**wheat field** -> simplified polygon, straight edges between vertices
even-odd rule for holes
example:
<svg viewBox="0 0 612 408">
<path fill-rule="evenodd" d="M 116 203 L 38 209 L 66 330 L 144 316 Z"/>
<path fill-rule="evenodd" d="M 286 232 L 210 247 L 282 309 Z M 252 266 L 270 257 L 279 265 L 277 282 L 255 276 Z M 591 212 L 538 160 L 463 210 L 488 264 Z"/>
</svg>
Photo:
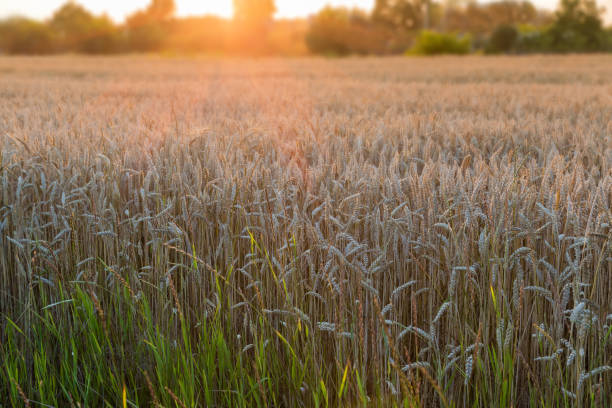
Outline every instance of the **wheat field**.
<svg viewBox="0 0 612 408">
<path fill-rule="evenodd" d="M 478 407 L 611 406 L 612 396 L 612 56 L 577 56 L 302 59 L 230 59 L 138 57 L 0 58 L 0 406 L 54 407 L 217 406 L 325 407 L 329 406 Z"/>
</svg>

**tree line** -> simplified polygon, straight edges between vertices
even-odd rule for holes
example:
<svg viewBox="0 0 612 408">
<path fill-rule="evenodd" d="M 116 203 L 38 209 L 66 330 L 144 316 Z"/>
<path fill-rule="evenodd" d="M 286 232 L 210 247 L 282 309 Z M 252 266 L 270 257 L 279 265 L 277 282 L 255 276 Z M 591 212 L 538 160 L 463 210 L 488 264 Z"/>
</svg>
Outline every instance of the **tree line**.
<svg viewBox="0 0 612 408">
<path fill-rule="evenodd" d="M 612 30 L 604 27 L 601 11 L 594 0 L 561 0 L 555 13 L 538 9 L 528 1 L 502 0 L 485 4 L 462 0 L 377 0 L 372 11 L 327 6 L 308 19 L 280 20 L 273 19 L 276 10 L 274 0 L 234 0 L 234 16 L 232 20 L 214 16 L 176 18 L 174 0 L 152 0 L 146 8 L 129 15 L 123 24 L 116 24 L 107 15 L 95 15 L 77 3 L 69 1 L 58 9 L 45 22 L 22 17 L 11 17 L 0 21 L 0 54 L 29 54 L 74 53 L 103 54 L 138 52 L 163 52 L 256 55 L 300 55 L 310 53 L 330 55 L 369 54 L 429 54 L 483 52 L 489 53 L 570 52 L 595 52 L 612 51 Z"/>
</svg>

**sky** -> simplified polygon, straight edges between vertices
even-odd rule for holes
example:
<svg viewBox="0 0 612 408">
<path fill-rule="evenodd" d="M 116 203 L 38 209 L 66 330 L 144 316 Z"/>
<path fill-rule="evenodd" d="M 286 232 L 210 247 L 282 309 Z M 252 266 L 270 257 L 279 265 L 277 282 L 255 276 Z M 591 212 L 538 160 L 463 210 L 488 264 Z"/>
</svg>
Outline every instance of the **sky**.
<svg viewBox="0 0 612 408">
<path fill-rule="evenodd" d="M 359 7 L 365 9 L 371 9 L 375 0 L 276 0 L 277 12 L 276 17 L 289 17 L 306 16 L 315 12 L 328 4 L 335 6 Z M 16 14 L 41 19 L 49 17 L 53 12 L 67 0 L 0 0 L 0 18 Z M 96 14 L 106 13 L 116 21 L 122 21 L 129 14 L 138 9 L 144 8 L 151 0 L 76 0 L 81 4 Z M 232 0 L 175 0 L 177 7 L 178 16 L 192 15 L 215 14 L 228 17 L 232 15 Z M 555 9 L 560 0 L 531 0 L 539 7 L 550 9 Z M 612 0 L 597 0 L 599 5 L 607 8 L 606 22 L 612 23 Z"/>
</svg>

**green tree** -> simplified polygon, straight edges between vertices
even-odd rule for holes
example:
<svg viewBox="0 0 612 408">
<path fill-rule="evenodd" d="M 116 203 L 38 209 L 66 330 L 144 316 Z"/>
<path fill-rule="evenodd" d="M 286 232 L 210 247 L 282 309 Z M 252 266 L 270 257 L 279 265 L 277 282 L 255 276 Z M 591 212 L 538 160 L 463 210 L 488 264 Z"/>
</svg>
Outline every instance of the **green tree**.
<svg viewBox="0 0 612 408">
<path fill-rule="evenodd" d="M 382 54 L 393 50 L 394 44 L 394 37 L 399 37 L 392 30 L 372 22 L 367 13 L 357 9 L 350 10 L 342 7 L 337 8 L 326 6 L 311 19 L 306 36 L 306 43 L 311 52 L 319 54 L 334 55 L 359 54 Z M 400 49 L 405 49 L 405 43 Z"/>
<path fill-rule="evenodd" d="M 559 8 L 555 16 L 555 20 L 547 33 L 553 50 L 562 52 L 603 51 L 606 47 L 606 33 L 603 27 L 602 14 L 602 10 L 598 8 L 595 0 L 561 0 Z"/>
<path fill-rule="evenodd" d="M 518 41 L 519 33 L 515 26 L 507 24 L 502 24 L 495 29 L 492 33 L 486 48 L 486 51 L 492 53 L 506 53 L 512 51 L 515 47 Z"/>
<path fill-rule="evenodd" d="M 344 8 L 333 8 L 330 6 L 326 6 L 315 15 L 312 19 L 306 37 L 306 42 L 309 49 L 313 52 L 319 54 L 326 54 L 341 55 L 348 54 L 350 51 L 347 41 L 348 34 L 350 30 L 350 23 L 348 10 Z"/>
<path fill-rule="evenodd" d="M 519 1 L 501 0 L 485 4 L 470 3 L 466 6 L 453 8 L 448 10 L 446 18 L 447 23 L 446 28 L 451 31 L 469 32 L 475 35 L 484 35 L 492 33 L 498 27 L 504 25 L 513 25 L 515 26 L 524 24 L 545 25 L 552 22 L 546 12 L 536 9 L 534 5 L 528 1 Z"/>
<path fill-rule="evenodd" d="M 376 0 L 372 15 L 374 21 L 385 25 L 395 29 L 412 30 L 423 28 L 429 26 L 429 20 L 430 0 Z"/>
<path fill-rule="evenodd" d="M 83 7 L 71 1 L 69 1 L 54 13 L 48 25 L 56 35 L 58 50 L 63 51 L 70 51 L 96 53 L 104 53 L 117 51 L 119 39 L 119 34 L 117 29 L 112 22 L 107 16 L 95 16 L 88 11 Z"/>
<path fill-rule="evenodd" d="M 54 13 L 49 23 L 50 26 L 56 34 L 58 38 L 59 48 L 63 51 L 67 51 L 71 50 L 76 51 L 84 40 L 90 33 L 92 23 L 94 16 L 81 6 L 71 1 L 69 1 L 57 10 Z"/>
<path fill-rule="evenodd" d="M 174 15 L 175 9 L 175 5 L 174 0 L 152 0 L 146 9 L 138 11 L 128 17 L 126 21 L 129 49 L 136 51 L 159 51 L 168 35 L 168 24 Z"/>
</svg>

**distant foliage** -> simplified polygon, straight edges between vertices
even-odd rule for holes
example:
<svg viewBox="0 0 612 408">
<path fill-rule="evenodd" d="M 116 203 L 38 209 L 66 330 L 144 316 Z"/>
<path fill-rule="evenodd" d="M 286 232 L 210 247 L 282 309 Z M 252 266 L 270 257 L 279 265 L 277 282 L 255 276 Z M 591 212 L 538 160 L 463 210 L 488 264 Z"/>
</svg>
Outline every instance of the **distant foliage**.
<svg viewBox="0 0 612 408">
<path fill-rule="evenodd" d="M 471 37 L 468 35 L 459 36 L 459 35 L 444 33 L 440 33 L 432 31 L 424 30 L 418 36 L 413 47 L 408 52 L 408 54 L 419 55 L 431 55 L 454 54 L 459 55 L 468 54 L 471 50 Z"/>
<path fill-rule="evenodd" d="M 327 6 L 309 18 L 275 20 L 276 5 L 274 0 L 233 0 L 234 16 L 230 19 L 213 16 L 175 17 L 175 0 L 151 0 L 146 7 L 129 15 L 123 24 L 115 24 L 107 15 L 95 15 L 76 2 L 68 1 L 44 22 L 16 17 L 0 20 L 0 54 L 31 54 L 74 53 L 105 54 L 127 52 L 169 52 L 256 56 L 263 55 L 304 55 L 308 53 L 326 55 L 374 55 L 412 53 L 424 54 L 480 52 L 497 53 L 551 53 L 612 51 L 612 31 L 605 29 L 595 0 L 560 0 L 559 10 L 555 13 L 538 9 L 529 1 L 500 0 L 482 4 L 460 0 L 376 0 L 371 11 Z M 458 38 L 453 33 L 464 33 L 470 36 Z M 420 35 L 421 30 L 430 30 Z"/>
<path fill-rule="evenodd" d="M 485 50 L 490 53 L 505 53 L 515 50 L 518 41 L 519 35 L 517 28 L 512 25 L 499 25 L 492 34 Z"/>
<path fill-rule="evenodd" d="M 48 25 L 34 20 L 19 17 L 15 17 L 0 21 L 0 53 L 5 52 L 11 54 L 17 54 L 21 53 L 28 54 L 47 54 L 54 51 L 55 44 L 53 32 Z"/>
<path fill-rule="evenodd" d="M 424 28 L 427 24 L 427 10 L 431 2 L 427 0 L 376 0 L 372 14 L 372 19 L 376 22 L 386 25 L 394 29 L 405 30 L 411 30 Z"/>
<path fill-rule="evenodd" d="M 519 53 L 544 53 L 551 49 L 551 41 L 546 29 L 542 29 L 529 25 L 518 26 L 519 34 L 516 46 Z"/>
<path fill-rule="evenodd" d="M 60 51 L 78 51 L 82 52 L 95 51 L 101 47 L 104 47 L 105 37 L 112 38 L 115 28 L 110 20 L 106 16 L 96 17 L 84 8 L 76 3 L 68 2 L 54 13 L 48 25 L 55 34 L 56 48 Z"/>
<path fill-rule="evenodd" d="M 566 52 L 604 51 L 607 47 L 608 43 L 607 34 L 604 29 L 600 10 L 594 0 L 561 0 L 561 5 L 559 11 L 557 12 L 555 21 L 547 32 L 550 40 L 551 51 Z"/>
<path fill-rule="evenodd" d="M 351 10 L 344 8 L 335 8 L 327 6 L 312 18 L 306 36 L 306 43 L 311 52 L 318 54 L 333 55 L 362 54 L 382 54 L 390 52 L 403 42 L 404 49 L 408 42 L 405 36 L 395 36 L 393 31 L 383 26 L 374 23 L 370 20 L 368 15 L 358 10 Z"/>
<path fill-rule="evenodd" d="M 599 52 L 612 51 L 612 31 L 604 29 L 601 14 L 602 10 L 597 8 L 597 4 L 591 0 L 562 0 L 553 22 L 548 27 L 540 28 L 529 26 L 520 27 L 517 48 L 520 52 L 562 53 L 577 52 Z"/>
<path fill-rule="evenodd" d="M 129 16 L 126 22 L 127 37 L 129 49 L 135 51 L 156 51 L 161 50 L 169 33 L 168 27 L 175 10 L 174 0 L 152 0 L 148 7 Z"/>
<path fill-rule="evenodd" d="M 542 10 L 538 10 L 530 1 L 517 1 L 503 0 L 484 4 L 474 3 L 470 3 L 465 7 L 459 7 L 447 9 L 445 20 L 445 29 L 458 32 L 469 32 L 476 36 L 487 35 L 493 33 L 499 26 L 514 26 L 524 24 L 530 24 L 536 26 L 542 26 L 548 24 L 552 21 L 552 17 L 550 13 Z"/>
<path fill-rule="evenodd" d="M 0 50 L 12 54 L 44 54 L 56 52 L 105 53 L 119 52 L 122 48 L 120 31 L 106 15 L 95 16 L 77 3 L 68 2 L 54 13 L 50 20 L 44 23 L 24 18 L 12 18 L 0 22 Z"/>
<path fill-rule="evenodd" d="M 350 43 L 352 39 L 352 27 L 348 9 L 340 8 L 324 7 L 312 20 L 306 36 L 306 42 L 310 50 L 315 53 L 343 55 L 350 53 L 351 49 Z"/>
</svg>

